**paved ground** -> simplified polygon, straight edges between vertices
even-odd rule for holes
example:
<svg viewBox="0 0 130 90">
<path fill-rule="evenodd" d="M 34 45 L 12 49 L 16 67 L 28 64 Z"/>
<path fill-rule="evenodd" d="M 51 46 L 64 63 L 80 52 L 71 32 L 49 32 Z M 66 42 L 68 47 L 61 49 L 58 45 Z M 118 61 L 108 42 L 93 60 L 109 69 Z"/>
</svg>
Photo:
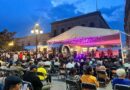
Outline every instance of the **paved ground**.
<svg viewBox="0 0 130 90">
<path fill-rule="evenodd" d="M 51 90 L 66 90 L 66 85 L 64 81 L 62 81 L 56 80 L 58 79 L 53 77 L 52 85 Z M 111 85 L 111 83 L 109 83 L 106 88 L 99 88 L 96 90 L 112 90 Z"/>
</svg>

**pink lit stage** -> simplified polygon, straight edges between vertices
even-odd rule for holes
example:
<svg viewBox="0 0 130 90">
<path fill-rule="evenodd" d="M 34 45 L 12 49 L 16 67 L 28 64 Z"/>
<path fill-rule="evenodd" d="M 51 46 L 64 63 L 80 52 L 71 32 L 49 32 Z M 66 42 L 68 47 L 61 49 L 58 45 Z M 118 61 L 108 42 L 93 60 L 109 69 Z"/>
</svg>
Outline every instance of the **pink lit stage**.
<svg viewBox="0 0 130 90">
<path fill-rule="evenodd" d="M 116 35 L 112 35 L 106 36 L 96 37 L 82 38 L 76 38 L 68 40 L 54 42 L 52 43 L 58 44 L 59 43 L 66 44 L 70 45 L 68 44 L 72 45 L 87 46 L 93 46 L 108 45 L 120 45 L 120 35 L 118 34 L 114 34 Z"/>
<path fill-rule="evenodd" d="M 65 32 L 64 33 L 57 36 L 49 40 L 48 39 L 48 44 L 65 44 L 72 45 L 87 46 L 94 46 L 109 45 L 119 45 L 121 44 L 120 35 L 119 31 L 117 30 L 105 29 L 99 28 L 95 28 L 85 27 L 77 26 Z"/>
</svg>

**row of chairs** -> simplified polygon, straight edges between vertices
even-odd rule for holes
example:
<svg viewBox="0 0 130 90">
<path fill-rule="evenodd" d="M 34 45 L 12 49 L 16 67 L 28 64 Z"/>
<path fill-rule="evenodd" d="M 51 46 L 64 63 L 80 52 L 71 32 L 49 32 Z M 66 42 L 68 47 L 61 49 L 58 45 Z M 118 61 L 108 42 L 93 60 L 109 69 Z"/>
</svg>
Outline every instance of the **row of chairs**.
<svg viewBox="0 0 130 90">
<path fill-rule="evenodd" d="M 94 84 L 86 83 L 82 83 L 71 80 L 66 80 L 66 90 L 97 90 L 96 86 Z M 127 85 L 117 84 L 115 85 L 113 90 L 130 90 L 130 86 Z"/>
<path fill-rule="evenodd" d="M 86 90 L 97 90 L 96 86 L 94 84 L 82 83 L 71 80 L 66 80 L 66 90 L 81 90 L 85 89 Z"/>
<path fill-rule="evenodd" d="M 65 79 L 69 73 L 70 69 L 67 69 L 67 68 L 63 68 L 58 65 L 54 65 L 53 69 L 50 65 L 44 65 L 44 67 L 47 71 L 50 72 L 50 73 L 53 72 L 53 74 L 50 75 L 57 75 L 58 76 L 58 79 L 60 78 L 60 76 L 63 76 Z M 51 71 L 52 70 L 52 71 Z M 54 72 L 53 72 L 54 71 Z"/>
<path fill-rule="evenodd" d="M 15 70 L 10 70 L 4 69 L 0 69 L 0 80 L 3 80 L 1 81 L 0 82 L 0 90 L 3 90 L 4 83 L 4 79 L 9 76 L 16 75 L 14 76 L 19 76 L 18 72 L 19 74 L 19 72 Z M 33 87 L 31 83 L 26 81 L 22 81 L 22 85 L 21 90 L 27 90 L 30 89 L 28 90 L 33 90 Z M 27 89 L 27 88 L 28 88 L 29 89 Z"/>
<path fill-rule="evenodd" d="M 109 79 L 107 75 L 106 71 L 98 71 L 96 72 L 97 74 L 97 79 L 99 82 L 100 87 L 107 87 L 105 86 L 109 83 Z"/>
<path fill-rule="evenodd" d="M 118 84 L 116 84 L 114 88 L 114 90 L 130 90 L 130 86 L 126 85 Z"/>
</svg>

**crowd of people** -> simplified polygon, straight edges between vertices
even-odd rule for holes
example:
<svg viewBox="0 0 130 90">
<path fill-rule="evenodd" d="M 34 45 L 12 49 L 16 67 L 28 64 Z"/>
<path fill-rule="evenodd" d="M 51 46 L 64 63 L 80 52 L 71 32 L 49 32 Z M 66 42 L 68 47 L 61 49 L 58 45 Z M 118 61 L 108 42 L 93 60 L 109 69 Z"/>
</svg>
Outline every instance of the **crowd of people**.
<svg viewBox="0 0 130 90">
<path fill-rule="evenodd" d="M 111 58 L 93 58 L 95 57 L 87 58 L 79 58 L 79 60 L 78 61 L 76 57 L 75 59 L 75 54 L 73 55 L 65 55 L 60 53 L 56 54 L 50 54 L 39 52 L 38 53 L 26 51 L 22 51 L 20 52 L 11 52 L 1 53 L 0 56 L 0 70 L 12 70 L 17 71 L 17 73 L 12 75 L 8 75 L 4 76 L 3 72 L 0 73 L 1 80 L 3 80 L 3 76 L 5 78 L 3 82 L 0 83 L 0 86 L 4 88 L 1 90 L 20 90 L 21 84 L 22 86 L 23 81 L 29 82 L 32 86 L 33 90 L 43 90 L 44 86 L 45 86 L 43 82 L 45 82 L 50 85 L 52 81 L 51 78 L 54 74 L 58 73 L 57 75 L 59 76 L 63 71 L 64 69 L 64 75 L 66 80 L 68 78 L 76 81 L 82 83 L 87 83 L 94 84 L 97 88 L 101 86 L 100 83 L 100 81 L 104 81 L 104 82 L 107 86 L 107 83 L 112 82 L 113 89 L 115 84 L 119 84 L 130 85 L 130 76 L 129 71 L 130 67 L 126 68 L 124 67 L 120 58 L 121 57 Z M 101 73 L 99 72 L 103 72 L 103 74 Z M 29 88 L 31 87 L 26 87 Z M 62 71 L 61 69 L 62 67 Z"/>
</svg>

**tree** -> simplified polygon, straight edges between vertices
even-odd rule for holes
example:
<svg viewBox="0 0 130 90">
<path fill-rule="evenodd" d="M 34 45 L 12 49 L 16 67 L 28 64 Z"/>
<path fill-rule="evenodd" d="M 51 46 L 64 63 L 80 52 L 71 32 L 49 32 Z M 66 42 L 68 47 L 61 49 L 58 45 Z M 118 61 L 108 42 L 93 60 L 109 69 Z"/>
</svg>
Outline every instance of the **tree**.
<svg viewBox="0 0 130 90">
<path fill-rule="evenodd" d="M 6 51 L 12 49 L 10 50 L 14 50 L 14 47 L 15 47 L 15 51 L 16 50 L 18 46 L 16 45 L 15 45 L 15 41 L 14 43 L 14 46 L 11 47 L 8 45 L 10 42 L 14 41 L 14 39 L 14 35 L 15 37 L 16 32 L 10 32 L 6 29 L 4 29 L 4 30 L 0 32 L 0 49 Z"/>
</svg>

